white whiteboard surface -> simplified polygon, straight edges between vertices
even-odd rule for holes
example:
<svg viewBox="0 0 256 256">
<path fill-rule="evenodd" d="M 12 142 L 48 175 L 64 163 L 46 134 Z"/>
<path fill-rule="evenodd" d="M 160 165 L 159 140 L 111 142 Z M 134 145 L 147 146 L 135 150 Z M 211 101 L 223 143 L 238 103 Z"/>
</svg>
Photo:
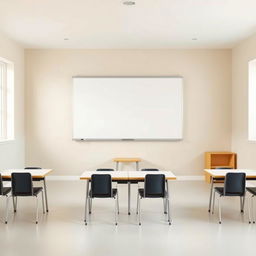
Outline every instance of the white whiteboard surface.
<svg viewBox="0 0 256 256">
<path fill-rule="evenodd" d="M 182 139 L 183 131 L 183 79 L 180 77 L 73 77 L 73 139 L 82 140 L 161 140 L 178 140 Z"/>
</svg>

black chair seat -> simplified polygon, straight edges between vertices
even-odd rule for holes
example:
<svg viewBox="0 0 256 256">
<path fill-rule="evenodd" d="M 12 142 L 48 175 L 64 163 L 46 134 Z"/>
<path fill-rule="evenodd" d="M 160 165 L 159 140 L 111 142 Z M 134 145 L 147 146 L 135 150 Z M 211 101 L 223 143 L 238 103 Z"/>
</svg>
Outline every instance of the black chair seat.
<svg viewBox="0 0 256 256">
<path fill-rule="evenodd" d="M 33 187 L 33 195 L 36 196 L 44 189 L 41 187 Z M 15 193 L 14 196 L 31 196 L 31 194 L 27 193 Z"/>
<path fill-rule="evenodd" d="M 97 196 L 92 197 L 92 194 L 90 189 L 89 193 L 90 197 L 95 198 L 108 198 L 109 196 L 105 194 L 104 194 L 100 195 L 102 194 L 97 194 Z M 113 198 L 114 197 L 117 195 L 117 189 L 116 188 L 112 189 Z"/>
<path fill-rule="evenodd" d="M 222 196 L 224 196 L 224 187 L 215 187 L 215 191 Z M 244 196 L 244 194 L 240 193 L 226 193 L 225 196 Z"/>
<path fill-rule="evenodd" d="M 11 190 L 11 188 L 9 187 L 3 187 L 3 189 L 2 193 L 3 191 L 2 195 L 4 196 L 8 194 Z"/>
<path fill-rule="evenodd" d="M 249 187 L 247 188 L 246 188 L 248 192 L 249 192 L 254 195 L 256 195 L 256 187 Z"/>
<path fill-rule="evenodd" d="M 147 195 L 148 198 L 163 198 L 163 197 L 162 193 L 161 195 L 154 194 L 152 195 Z M 140 196 L 143 197 L 144 197 L 144 188 L 139 188 L 138 191 Z M 165 190 L 165 195 L 167 193 Z"/>
</svg>

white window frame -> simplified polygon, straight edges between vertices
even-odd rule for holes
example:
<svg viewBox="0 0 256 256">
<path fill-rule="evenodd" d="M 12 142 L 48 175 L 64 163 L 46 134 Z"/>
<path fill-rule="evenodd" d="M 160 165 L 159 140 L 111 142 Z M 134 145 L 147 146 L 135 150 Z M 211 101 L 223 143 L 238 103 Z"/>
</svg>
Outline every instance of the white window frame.
<svg viewBox="0 0 256 256">
<path fill-rule="evenodd" d="M 0 112 L 0 142 L 10 141 L 14 140 L 14 64 L 10 61 L 0 57 Z"/>
</svg>

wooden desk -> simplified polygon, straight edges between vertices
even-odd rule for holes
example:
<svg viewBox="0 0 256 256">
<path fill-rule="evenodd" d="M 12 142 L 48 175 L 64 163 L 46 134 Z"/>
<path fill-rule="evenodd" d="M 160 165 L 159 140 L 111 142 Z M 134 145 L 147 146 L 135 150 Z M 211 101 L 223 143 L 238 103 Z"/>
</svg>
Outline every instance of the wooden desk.
<svg viewBox="0 0 256 256">
<path fill-rule="evenodd" d="M 46 206 L 46 211 L 49 212 L 48 206 L 47 189 L 46 185 L 46 181 L 45 177 L 51 172 L 52 172 L 52 169 L 8 169 L 0 171 L 0 172 L 4 181 L 10 181 L 11 179 L 11 174 L 15 172 L 22 173 L 31 173 L 33 181 L 43 181 L 44 185 L 45 200 Z"/>
<path fill-rule="evenodd" d="M 131 210 L 130 212 L 131 192 L 131 181 L 134 181 L 143 182 L 147 174 L 164 174 L 166 179 L 166 181 L 167 191 L 169 195 L 168 180 L 176 180 L 176 176 L 171 172 L 167 171 L 112 171 L 108 172 L 100 171 L 87 171 L 89 172 L 85 172 L 80 176 L 80 180 L 85 180 L 87 181 L 86 190 L 86 204 L 88 198 L 89 192 L 89 188 L 91 176 L 94 174 L 107 174 L 111 175 L 113 181 L 118 181 L 122 180 L 123 181 L 127 181 L 128 187 L 128 215 L 130 215 Z"/>
<path fill-rule="evenodd" d="M 256 170 L 242 169 L 205 169 L 206 174 L 210 177 L 210 181 L 211 185 L 209 203 L 208 212 L 212 211 L 211 210 L 212 204 L 212 200 L 214 187 L 214 183 L 215 183 L 218 181 L 222 181 L 224 182 L 226 174 L 230 172 L 236 172 L 234 173 L 242 172 L 246 174 L 246 179 L 249 180 L 256 180 Z"/>
<path fill-rule="evenodd" d="M 123 163 L 121 162 L 126 163 L 130 163 L 135 162 L 136 164 L 136 169 L 138 172 L 139 168 L 139 162 L 141 162 L 141 159 L 139 158 L 114 158 L 113 161 L 116 162 L 116 171 L 118 171 L 119 164 L 120 162 Z"/>
</svg>

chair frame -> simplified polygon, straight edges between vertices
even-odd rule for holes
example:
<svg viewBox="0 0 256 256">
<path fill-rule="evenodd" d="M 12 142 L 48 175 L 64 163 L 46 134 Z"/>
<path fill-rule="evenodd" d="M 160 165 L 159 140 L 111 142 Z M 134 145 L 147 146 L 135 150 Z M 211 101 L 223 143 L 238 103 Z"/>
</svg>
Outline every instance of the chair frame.
<svg viewBox="0 0 256 256">
<path fill-rule="evenodd" d="M 171 225 L 171 217 L 170 208 L 169 191 L 168 186 L 168 182 L 165 178 L 165 181 L 166 187 L 163 199 L 164 207 L 164 214 L 167 214 L 168 218 L 167 222 L 168 220 L 169 225 Z M 139 191 L 138 189 L 137 196 L 137 205 L 136 212 L 139 216 L 139 225 L 141 225 L 141 199 L 145 198 L 143 199 L 150 198 L 145 196 L 146 191 L 145 190 L 145 181 L 144 184 L 144 197 L 140 196 Z M 154 199 L 158 199 L 163 197 L 158 197 Z M 145 175 L 147 176 L 149 174 Z M 146 176 L 145 178 L 146 180 Z"/>
<path fill-rule="evenodd" d="M 85 204 L 85 210 L 84 221 L 86 226 L 87 224 L 87 210 L 91 215 L 92 205 L 92 199 L 98 198 L 97 197 L 94 197 L 91 196 L 92 192 L 88 192 L 86 197 Z M 112 181 L 112 177 L 111 179 L 111 196 L 109 197 L 103 197 L 106 198 L 111 198 L 115 200 L 115 225 L 118 225 L 117 216 L 119 213 L 119 201 L 118 194 L 118 190 L 117 188 L 117 193 L 115 197 L 113 194 Z M 93 174 L 92 176 L 89 183 L 88 181 L 87 187 L 88 186 L 90 186 L 90 190 L 89 188 L 86 190 L 91 191 L 91 185 L 89 184 L 92 184 Z M 109 174 L 104 174 L 105 175 L 107 175 L 112 176 Z M 103 174 L 97 174 L 98 175 L 103 175 Z M 98 197 L 99 198 L 101 198 L 102 197 Z M 87 206 L 88 204 L 88 208 Z"/>
<path fill-rule="evenodd" d="M 223 189 L 224 189 L 224 192 L 223 192 L 224 194 L 223 195 L 219 194 L 219 198 L 218 198 L 218 218 L 219 218 L 219 224 L 221 224 L 222 223 L 222 213 L 221 213 L 221 199 L 222 197 L 227 197 L 225 194 L 227 192 L 225 191 L 226 177 L 224 182 L 224 188 Z M 240 211 L 242 213 L 244 212 L 245 197 L 246 198 L 246 189 L 245 188 L 244 195 L 243 196 L 235 196 L 235 197 L 240 197 Z M 213 194 L 212 214 L 214 214 L 214 208 L 215 208 L 215 195 L 218 192 L 214 189 L 214 194 Z M 249 215 L 250 215 L 250 211 L 249 208 L 248 209 L 249 210 Z M 250 219 L 250 216 L 249 216 L 249 219 Z M 249 223 L 250 223 L 250 220 L 249 220 Z M 248 204 L 249 207 L 249 204 Z M 228 173 L 227 173 L 228 174 Z"/>
<path fill-rule="evenodd" d="M 38 196 L 33 194 L 33 188 L 34 188 L 33 184 L 32 175 L 29 173 L 31 177 L 31 186 L 32 184 L 31 190 L 32 194 L 27 196 L 23 196 L 26 197 L 35 197 L 36 201 L 36 224 L 38 224 L 39 207 L 38 200 Z M 22 195 L 14 195 L 12 189 L 12 192 L 10 196 L 9 196 L 7 200 L 8 201 L 11 196 L 13 201 L 14 213 L 18 212 L 17 211 L 17 198 L 19 197 L 23 197 Z M 43 214 L 45 214 L 44 196 L 44 192 L 43 187 L 42 190 L 38 193 L 40 194 L 41 192 L 42 200 L 42 204 Z M 8 214 L 9 210 L 8 207 L 8 203 L 7 201 L 7 210 L 6 219 L 5 223 L 7 224 L 8 220 Z M 17 173 L 20 174 L 24 174 L 22 173 Z"/>
</svg>

